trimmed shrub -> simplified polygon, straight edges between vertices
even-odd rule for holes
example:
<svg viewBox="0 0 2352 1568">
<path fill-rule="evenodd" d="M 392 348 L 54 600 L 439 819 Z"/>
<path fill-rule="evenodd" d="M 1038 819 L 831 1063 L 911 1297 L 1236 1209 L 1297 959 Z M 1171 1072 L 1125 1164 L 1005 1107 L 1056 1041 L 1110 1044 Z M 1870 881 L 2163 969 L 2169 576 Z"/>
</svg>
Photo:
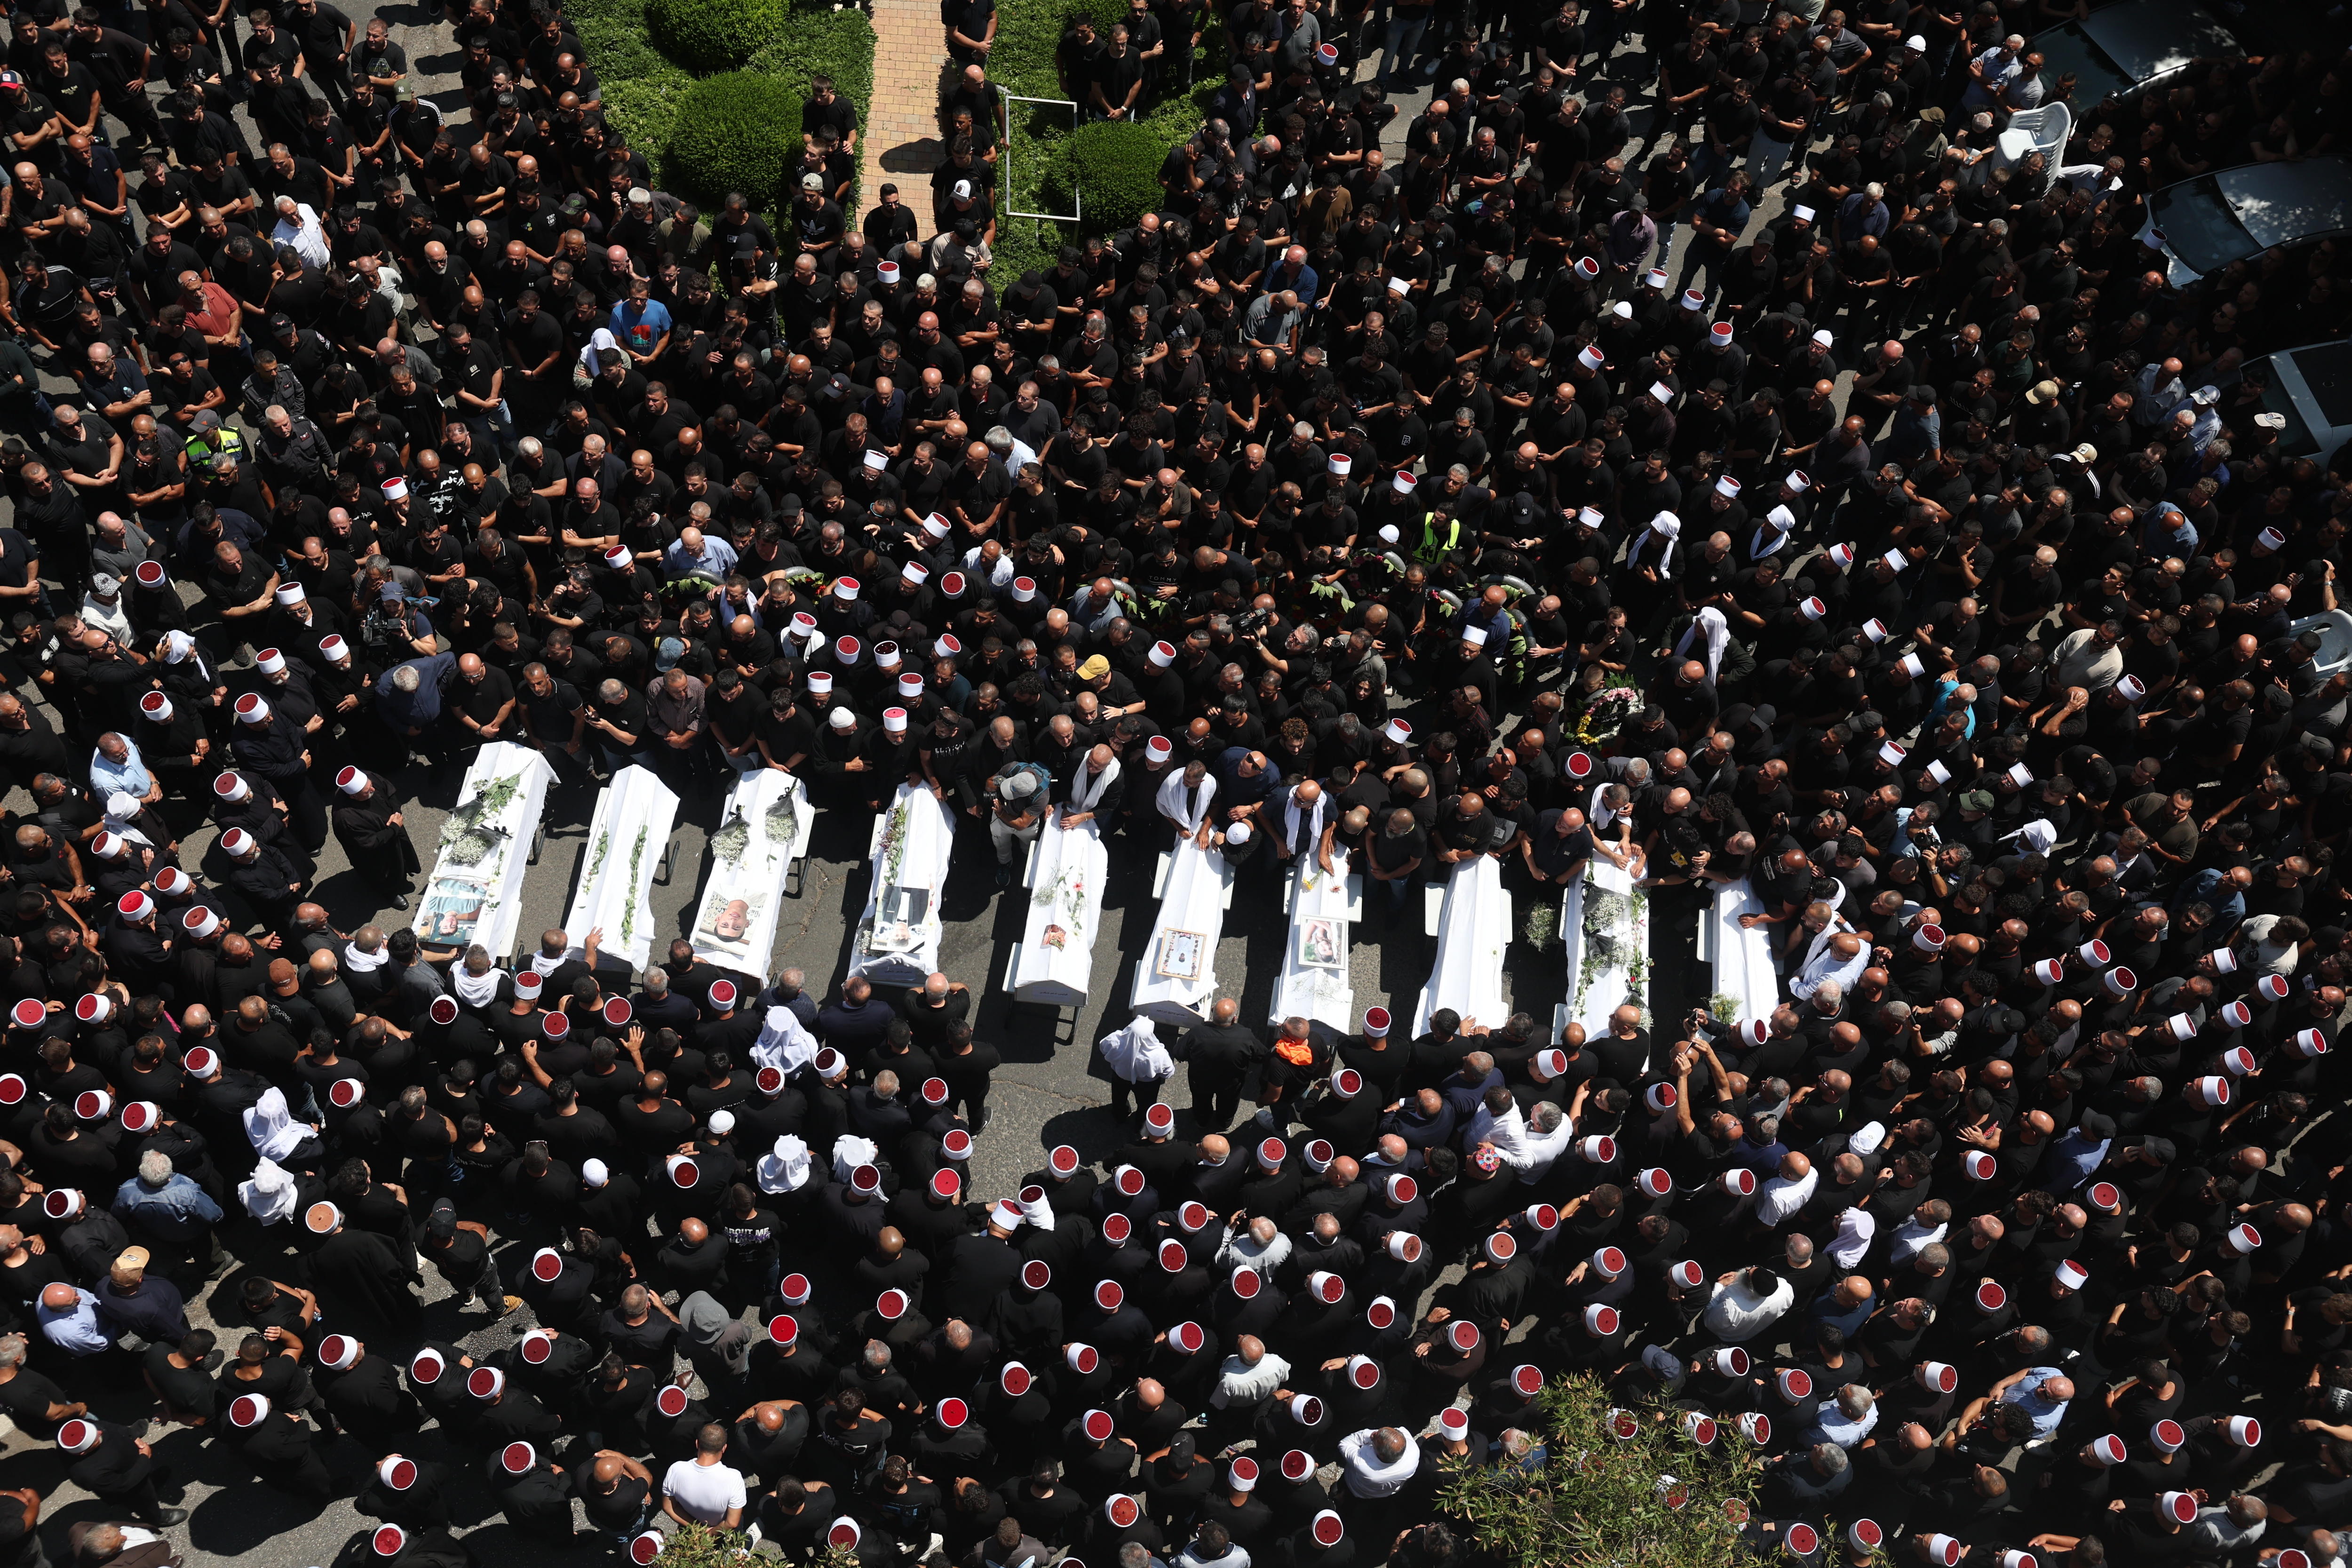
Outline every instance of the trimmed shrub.
<svg viewBox="0 0 2352 1568">
<path fill-rule="evenodd" d="M 1065 192 L 1074 185 L 1081 199 L 1082 226 L 1086 232 L 1108 234 L 1131 226 L 1145 214 L 1159 210 L 1165 195 L 1157 179 L 1171 143 L 1165 132 L 1147 123 L 1103 121 L 1086 125 L 1067 138 L 1060 152 L 1059 183 Z"/>
<path fill-rule="evenodd" d="M 665 175 L 667 188 L 691 198 L 706 210 L 714 210 L 729 192 L 740 191 L 759 212 L 776 211 L 784 175 L 799 160 L 802 97 L 765 73 L 740 71 L 702 79 L 687 90 L 678 101 L 667 152 Z"/>
<path fill-rule="evenodd" d="M 829 77 L 839 94 L 858 107 L 862 129 L 871 101 L 876 39 L 871 21 L 862 10 L 797 12 L 791 19 L 788 32 L 752 55 L 748 68 L 769 75 L 804 100 L 815 76 Z"/>
<path fill-rule="evenodd" d="M 602 79 L 606 122 L 649 159 L 656 159 L 667 144 L 677 102 L 694 83 L 695 78 L 652 47 L 645 16 L 646 0 L 570 0 L 566 11 Z"/>
<path fill-rule="evenodd" d="M 689 69 L 700 72 L 726 71 L 740 66 L 782 30 L 786 11 L 786 0 L 648 0 L 645 14 L 651 40 L 672 59 Z"/>
</svg>

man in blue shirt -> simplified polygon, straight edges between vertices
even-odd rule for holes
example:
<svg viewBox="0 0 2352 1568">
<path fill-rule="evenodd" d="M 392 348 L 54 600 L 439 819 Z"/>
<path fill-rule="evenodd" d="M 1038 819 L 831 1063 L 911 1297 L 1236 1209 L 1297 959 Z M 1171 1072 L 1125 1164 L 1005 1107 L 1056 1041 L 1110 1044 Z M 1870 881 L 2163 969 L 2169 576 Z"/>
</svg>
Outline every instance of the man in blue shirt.
<svg viewBox="0 0 2352 1568">
<path fill-rule="evenodd" d="M 1989 1399 L 2017 1406 L 2029 1418 L 2035 1436 L 2047 1436 L 2057 1429 L 2075 1392 L 2074 1383 L 2055 1366 L 2039 1366 L 2024 1369 L 1995 1384 Z M 1977 1411 L 1972 1408 L 1960 1423 L 1964 1430 Z"/>
<path fill-rule="evenodd" d="M 627 299 L 614 305 L 610 314 L 610 329 L 638 367 L 647 366 L 666 351 L 673 320 L 663 304 L 649 298 L 649 280 L 642 277 L 632 277 Z"/>
<path fill-rule="evenodd" d="M 47 1286 L 41 1294 L 37 1314 L 42 1332 L 54 1344 L 77 1358 L 98 1354 L 114 1348 L 114 1336 L 100 1317 L 97 1296 L 60 1281 Z"/>
<path fill-rule="evenodd" d="M 1255 817 L 1259 806 L 1266 800 L 1278 782 L 1265 753 L 1238 746 L 1228 747 L 1217 756 L 1213 770 L 1218 783 L 1215 806 L 1223 812 L 1228 823 Z"/>
<path fill-rule="evenodd" d="M 376 708 L 379 718 L 397 735 L 404 736 L 413 744 L 429 744 L 444 716 L 443 691 L 456 675 L 456 658 L 447 652 L 438 652 L 433 655 L 413 658 L 393 667 L 377 683 Z"/>
<path fill-rule="evenodd" d="M 2245 917 L 2245 893 L 2253 882 L 2253 872 L 2246 867 L 2206 868 L 2191 874 L 2180 883 L 2168 906 L 2175 915 L 2196 903 L 2205 903 L 2212 911 L 2212 920 L 2208 929 L 2217 940 L 2224 939 Z"/>
<path fill-rule="evenodd" d="M 184 1314 L 184 1301 L 178 1289 L 166 1279 L 148 1278 L 146 1271 L 150 1255 L 145 1247 L 132 1247 L 120 1254 L 96 1292 L 101 1316 L 119 1333 L 132 1334 L 151 1343 L 175 1344 L 191 1331 Z"/>
<path fill-rule="evenodd" d="M 717 581 L 733 570 L 737 563 L 737 552 L 726 541 L 707 535 L 698 528 L 687 527 L 664 552 L 665 576 L 674 582 L 692 575 Z"/>
<path fill-rule="evenodd" d="M 1319 281 L 1318 273 L 1307 262 L 1307 253 L 1304 246 L 1292 246 L 1285 254 L 1281 262 L 1268 271 L 1261 287 L 1268 292 L 1295 291 L 1304 307 L 1311 311 L 1318 299 Z"/>
<path fill-rule="evenodd" d="M 2042 1161 L 2042 1188 L 2059 1194 L 2070 1193 L 2082 1185 L 2099 1166 L 2115 1137 L 2115 1122 L 2101 1112 L 2085 1111 L 2079 1123 L 2051 1142 Z M 2078 1218 L 2074 1222 L 2078 1226 L 2084 1222 Z"/>
<path fill-rule="evenodd" d="M 100 736 L 89 763 L 93 795 L 102 799 L 115 793 L 126 794 L 142 803 L 152 804 L 161 799 L 161 790 L 147 769 L 135 742 L 118 733 L 110 731 Z"/>
<path fill-rule="evenodd" d="M 198 1184 L 174 1169 L 167 1153 L 152 1149 L 142 1156 L 136 1175 L 121 1183 L 111 1204 L 112 1212 L 135 1234 L 166 1245 L 173 1249 L 192 1254 L 211 1226 L 223 1219 L 223 1210 Z"/>
<path fill-rule="evenodd" d="M 1686 288 L 1695 272 L 1705 272 L 1706 292 L 1710 298 L 1717 291 L 1717 268 L 1732 255 L 1753 211 L 1748 196 L 1748 178 L 1745 173 L 1734 173 L 1724 184 L 1707 192 L 1692 204 L 1689 216 L 1693 232 L 1675 286 L 1677 292 Z"/>
<path fill-rule="evenodd" d="M 1883 239 L 1890 226 L 1890 215 L 1885 200 L 1883 185 L 1874 183 L 1847 195 L 1838 209 L 1838 230 L 1841 242 L 1850 244 L 1865 236 Z"/>
<path fill-rule="evenodd" d="M 1940 454 L 1940 417 L 1934 391 L 1921 386 L 1896 408 L 1889 432 L 1877 452 L 1882 460 L 1910 468 Z"/>
</svg>

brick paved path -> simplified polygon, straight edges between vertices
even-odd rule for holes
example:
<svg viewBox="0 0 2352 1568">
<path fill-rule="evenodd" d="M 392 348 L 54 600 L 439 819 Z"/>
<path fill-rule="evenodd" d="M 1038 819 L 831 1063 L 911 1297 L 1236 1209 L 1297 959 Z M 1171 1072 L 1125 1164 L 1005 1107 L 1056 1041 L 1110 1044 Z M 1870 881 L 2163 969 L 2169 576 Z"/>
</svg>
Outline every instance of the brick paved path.
<svg viewBox="0 0 2352 1568">
<path fill-rule="evenodd" d="M 928 176 L 943 159 L 937 116 L 940 74 L 946 64 L 938 5 L 931 0 L 873 0 L 871 15 L 877 37 L 873 102 L 868 107 L 861 140 L 860 217 L 879 200 L 880 185 L 888 181 L 899 184 L 902 203 L 916 216 L 919 238 L 934 233 Z"/>
</svg>

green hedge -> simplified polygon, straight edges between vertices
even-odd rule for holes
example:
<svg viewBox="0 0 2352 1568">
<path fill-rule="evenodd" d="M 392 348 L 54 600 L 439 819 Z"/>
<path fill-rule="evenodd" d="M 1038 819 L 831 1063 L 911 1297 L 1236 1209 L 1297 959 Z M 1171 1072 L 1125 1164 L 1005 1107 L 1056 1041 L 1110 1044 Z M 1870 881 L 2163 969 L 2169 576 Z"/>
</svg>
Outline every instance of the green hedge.
<svg viewBox="0 0 2352 1568">
<path fill-rule="evenodd" d="M 837 92 L 859 109 L 861 139 L 872 94 L 876 36 L 867 14 L 855 8 L 797 11 L 790 19 L 784 34 L 750 58 L 749 68 L 773 77 L 805 100 L 812 79 L 820 75 L 831 78 Z"/>
<path fill-rule="evenodd" d="M 799 160 L 802 97 L 774 76 L 747 69 L 707 78 L 694 83 L 679 101 L 670 134 L 665 174 L 666 187 L 711 210 L 730 192 L 741 191 L 759 211 L 771 212 L 779 206 L 783 176 Z"/>
<path fill-rule="evenodd" d="M 651 161 L 656 162 L 667 144 L 678 100 L 694 83 L 694 76 L 654 47 L 646 18 L 646 0 L 569 0 L 566 10 L 599 77 L 607 121 Z"/>
<path fill-rule="evenodd" d="M 785 0 L 648 0 L 645 14 L 652 41 L 667 56 L 693 71 L 716 72 L 737 68 L 782 31 L 786 11 Z"/>
<path fill-rule="evenodd" d="M 607 119 L 631 143 L 662 166 L 665 187 L 702 203 L 739 187 L 772 216 L 777 209 L 784 160 L 798 163 L 799 108 L 813 76 L 828 75 L 865 119 L 872 100 L 875 35 L 866 15 L 854 8 L 833 9 L 829 0 L 570 0 L 567 10 L 600 76 Z M 781 150 L 772 171 L 724 149 L 727 169 L 743 171 L 741 184 L 727 184 L 727 176 L 708 174 L 710 135 L 685 110 L 706 68 L 688 64 L 686 52 L 702 47 L 679 37 L 725 17 L 746 17 L 739 31 L 723 35 L 721 69 L 737 65 L 782 87 L 792 97 L 787 115 L 763 131 L 760 146 Z M 671 15 L 696 6 L 699 19 Z"/>
<path fill-rule="evenodd" d="M 1067 198 L 1073 185 L 1082 199 L 1078 205 L 1084 232 L 1109 234 L 1132 226 L 1143 215 L 1159 209 L 1164 195 L 1157 178 L 1171 142 L 1154 122 L 1100 122 L 1087 124 L 1063 140 L 1045 180 L 1049 199 L 1057 210 L 1066 210 L 1073 205 Z"/>
</svg>

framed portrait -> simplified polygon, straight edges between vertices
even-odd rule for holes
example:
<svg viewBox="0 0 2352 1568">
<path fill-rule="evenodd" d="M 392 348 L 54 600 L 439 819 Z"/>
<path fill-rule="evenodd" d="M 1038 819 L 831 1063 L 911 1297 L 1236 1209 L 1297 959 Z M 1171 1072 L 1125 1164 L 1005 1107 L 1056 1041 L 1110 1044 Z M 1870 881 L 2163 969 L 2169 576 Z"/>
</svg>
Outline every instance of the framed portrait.
<svg viewBox="0 0 2352 1568">
<path fill-rule="evenodd" d="M 920 926 L 927 916 L 931 895 L 929 889 L 895 886 L 885 889 L 877 908 L 877 924 L 903 925 L 910 928 Z"/>
<path fill-rule="evenodd" d="M 1197 982 L 1202 973 L 1205 962 L 1205 940 L 1201 932 L 1170 928 L 1162 932 L 1154 971 L 1159 977 Z"/>
<path fill-rule="evenodd" d="M 490 907 L 490 893 L 487 884 L 467 879 L 444 876 L 436 878 L 426 886 L 415 928 L 420 936 L 435 944 L 463 946 L 472 942 L 476 926 Z"/>
<path fill-rule="evenodd" d="M 1297 962 L 1301 965 L 1335 969 L 1341 963 L 1341 935 L 1336 920 L 1324 917 L 1310 917 L 1298 921 L 1297 939 Z"/>
</svg>

